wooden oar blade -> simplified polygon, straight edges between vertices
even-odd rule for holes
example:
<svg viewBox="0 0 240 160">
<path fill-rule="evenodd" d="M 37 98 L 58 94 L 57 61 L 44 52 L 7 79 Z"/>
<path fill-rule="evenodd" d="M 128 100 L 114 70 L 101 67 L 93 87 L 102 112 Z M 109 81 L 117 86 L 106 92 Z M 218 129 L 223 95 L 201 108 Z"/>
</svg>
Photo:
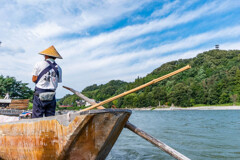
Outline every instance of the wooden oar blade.
<svg viewBox="0 0 240 160">
<path fill-rule="evenodd" d="M 69 87 L 64 86 L 62 87 L 70 91 L 78 96 L 84 100 L 92 105 L 98 104 L 94 101 L 96 100 L 93 100 L 85 96 L 79 92 Z M 98 106 L 97 109 L 106 109 L 102 106 Z"/>
</svg>

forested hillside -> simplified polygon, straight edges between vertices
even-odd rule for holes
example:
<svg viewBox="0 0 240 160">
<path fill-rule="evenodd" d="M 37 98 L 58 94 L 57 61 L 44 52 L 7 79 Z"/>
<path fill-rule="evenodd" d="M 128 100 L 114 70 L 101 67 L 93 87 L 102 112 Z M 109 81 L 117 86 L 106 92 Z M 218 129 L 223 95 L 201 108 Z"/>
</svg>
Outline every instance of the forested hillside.
<svg viewBox="0 0 240 160">
<path fill-rule="evenodd" d="M 176 106 L 183 106 L 181 107 L 192 106 L 198 104 L 205 104 L 209 105 L 231 103 L 235 103 L 240 101 L 240 50 L 234 50 L 228 51 L 224 50 L 212 50 L 199 54 L 194 58 L 169 62 L 164 64 L 145 77 L 139 78 L 141 77 L 136 78 L 134 82 L 128 83 L 118 80 L 117 81 L 113 80 L 106 84 L 99 86 L 95 84 L 84 89 L 82 93 L 91 98 L 101 101 L 118 94 L 148 82 L 156 78 L 176 70 L 189 64 L 192 68 L 177 75 L 162 81 L 158 83 L 114 101 L 105 107 L 109 107 L 113 104 L 119 108 L 128 107 L 143 107 L 163 105 L 171 105 L 172 103 Z"/>
<path fill-rule="evenodd" d="M 5 76 L 0 76 L 0 99 L 4 98 L 7 92 L 8 94 L 9 92 L 10 98 L 23 99 L 32 99 L 33 93 L 33 91 L 28 87 L 26 86 L 29 84 L 25 83 L 20 82 L 22 81 L 18 81 L 13 77 L 8 77 L 10 76 L 4 77 Z"/>
</svg>

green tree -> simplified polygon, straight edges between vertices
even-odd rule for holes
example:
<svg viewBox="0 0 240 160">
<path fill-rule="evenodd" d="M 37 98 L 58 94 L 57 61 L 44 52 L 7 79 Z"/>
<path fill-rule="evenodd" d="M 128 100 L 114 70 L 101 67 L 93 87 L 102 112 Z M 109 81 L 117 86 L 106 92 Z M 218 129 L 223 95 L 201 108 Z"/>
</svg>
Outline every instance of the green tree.
<svg viewBox="0 0 240 160">
<path fill-rule="evenodd" d="M 32 98 L 33 94 L 33 91 L 28 87 L 26 86 L 29 84 L 25 83 L 20 82 L 22 81 L 18 81 L 13 77 L 8 77 L 10 76 L 4 77 L 5 76 L 0 76 L 0 97 L 2 98 L 7 94 L 5 93 L 9 93 L 9 94 L 11 98 L 22 99 L 27 99 Z"/>
<path fill-rule="evenodd" d="M 225 92 L 223 92 L 220 97 L 219 100 L 220 98 L 219 103 L 222 104 L 229 103 L 230 102 L 230 98 L 229 94 L 228 94 Z"/>
<path fill-rule="evenodd" d="M 237 68 L 235 76 L 233 80 L 233 82 L 235 87 L 234 88 L 234 92 L 235 94 L 240 95 L 240 72 L 239 68 Z"/>
<path fill-rule="evenodd" d="M 142 92 L 141 91 L 138 95 L 138 101 L 139 99 L 138 106 L 138 107 L 142 108 L 143 107 L 148 107 L 148 101 L 144 93 Z"/>
<path fill-rule="evenodd" d="M 190 87 L 182 83 L 178 83 L 173 89 L 171 93 L 170 94 L 170 99 L 172 103 L 174 103 L 175 106 L 180 106 L 187 107 L 192 105 L 190 101 L 190 100 L 189 96 L 190 98 L 191 92 Z"/>
<path fill-rule="evenodd" d="M 203 103 L 204 95 L 204 89 L 202 85 L 200 84 L 202 83 L 193 82 L 190 86 L 190 88 L 192 92 L 191 91 L 191 96 L 192 100 L 191 101 L 192 105 L 197 104 L 201 104 Z"/>
<path fill-rule="evenodd" d="M 167 92 L 165 87 L 154 87 L 152 91 L 153 95 L 154 104 L 152 105 L 156 106 L 159 105 L 159 101 L 160 103 L 161 104 L 165 104 L 167 101 Z"/>
<path fill-rule="evenodd" d="M 127 95 L 122 99 L 124 99 L 123 102 L 124 107 L 133 107 L 135 102 L 134 103 L 134 98 L 138 95 L 136 93 L 132 93 L 128 95 Z"/>
<path fill-rule="evenodd" d="M 155 78 L 165 75 L 188 64 L 190 64 L 192 68 L 179 74 L 162 81 L 158 83 L 136 92 L 134 97 L 129 96 L 119 99 L 112 104 L 117 104 L 117 107 L 124 107 L 125 104 L 132 107 L 138 107 L 157 106 L 161 101 L 161 104 L 169 104 L 174 103 L 174 105 L 183 106 L 189 106 L 197 104 L 213 104 L 226 103 L 230 101 L 240 101 L 240 70 L 239 72 L 240 64 L 240 50 L 234 50 L 229 51 L 223 50 L 210 50 L 199 54 L 195 57 L 190 59 L 180 59 L 176 61 L 167 62 L 154 70 L 145 77 L 137 77 L 134 81 L 129 83 L 118 80 L 112 80 L 105 84 L 97 85 L 96 84 L 85 88 L 82 92 L 90 98 L 94 98 L 98 101 L 101 101 L 113 96 L 119 94 L 148 82 Z M 237 100 L 235 100 L 237 96 Z"/>
</svg>

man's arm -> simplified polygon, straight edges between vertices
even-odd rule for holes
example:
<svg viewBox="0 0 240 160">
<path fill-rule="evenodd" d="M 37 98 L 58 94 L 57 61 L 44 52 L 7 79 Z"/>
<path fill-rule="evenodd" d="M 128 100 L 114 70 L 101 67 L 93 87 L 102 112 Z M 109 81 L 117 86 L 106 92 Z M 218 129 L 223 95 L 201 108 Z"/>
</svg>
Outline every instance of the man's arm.
<svg viewBox="0 0 240 160">
<path fill-rule="evenodd" d="M 39 63 L 36 63 L 33 69 L 32 73 L 33 77 L 32 75 L 32 80 L 35 84 L 36 83 L 38 78 L 39 72 Z"/>
<path fill-rule="evenodd" d="M 33 74 L 32 80 L 35 84 L 36 83 L 38 76 L 34 76 Z"/>
</svg>

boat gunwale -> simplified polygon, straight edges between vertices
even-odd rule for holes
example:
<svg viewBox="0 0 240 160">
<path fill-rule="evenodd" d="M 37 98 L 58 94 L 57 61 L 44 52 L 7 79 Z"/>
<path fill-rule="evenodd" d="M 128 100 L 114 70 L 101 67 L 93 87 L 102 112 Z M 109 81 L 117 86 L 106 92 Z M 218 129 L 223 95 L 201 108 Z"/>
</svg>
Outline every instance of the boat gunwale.
<svg viewBox="0 0 240 160">
<path fill-rule="evenodd" d="M 59 123 L 65 125 L 63 126 L 68 126 L 75 117 L 81 115 L 101 114 L 106 113 L 111 113 L 115 114 L 119 113 L 123 113 L 123 112 L 131 114 L 132 112 L 131 110 L 127 109 L 101 109 L 97 110 L 90 110 L 76 113 L 76 112 L 69 113 L 61 115 L 52 116 L 39 118 L 27 119 L 22 119 L 18 121 L 16 121 L 0 123 L 0 125 L 12 124 L 29 123 L 42 121 L 49 120 L 57 120 Z"/>
</svg>

